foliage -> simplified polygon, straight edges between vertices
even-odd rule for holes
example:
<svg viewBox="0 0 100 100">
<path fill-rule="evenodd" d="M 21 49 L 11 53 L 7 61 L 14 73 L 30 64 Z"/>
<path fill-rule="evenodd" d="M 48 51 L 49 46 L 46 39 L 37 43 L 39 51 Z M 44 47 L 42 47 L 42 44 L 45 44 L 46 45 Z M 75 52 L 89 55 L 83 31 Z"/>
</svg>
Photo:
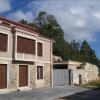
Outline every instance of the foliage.
<svg viewBox="0 0 100 100">
<path fill-rule="evenodd" d="M 94 88 L 100 88 L 100 79 L 92 81 L 91 81 L 88 83 L 84 85 L 83 86 L 83 87 Z"/>
<path fill-rule="evenodd" d="M 96 56 L 95 52 L 90 46 L 87 42 L 88 41 L 83 41 L 82 46 L 81 44 L 80 56 L 80 60 L 84 62 L 89 62 L 95 64 L 97 64 L 98 58 Z"/>
</svg>

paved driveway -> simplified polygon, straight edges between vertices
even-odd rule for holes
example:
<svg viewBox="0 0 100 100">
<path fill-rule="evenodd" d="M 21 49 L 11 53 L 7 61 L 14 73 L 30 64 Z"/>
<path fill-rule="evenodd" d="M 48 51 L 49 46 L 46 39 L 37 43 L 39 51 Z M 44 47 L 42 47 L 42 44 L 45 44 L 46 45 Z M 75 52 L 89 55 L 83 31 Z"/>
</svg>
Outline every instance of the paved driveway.
<svg viewBox="0 0 100 100">
<path fill-rule="evenodd" d="M 80 87 L 72 86 L 68 86 L 64 87 L 66 86 L 60 86 L 62 87 L 57 87 L 47 88 L 33 89 L 35 90 L 25 91 L 13 92 L 5 94 L 0 94 L 0 100 L 51 100 L 52 99 L 61 97 L 76 93 L 81 92 L 87 90 L 85 89 Z"/>
</svg>

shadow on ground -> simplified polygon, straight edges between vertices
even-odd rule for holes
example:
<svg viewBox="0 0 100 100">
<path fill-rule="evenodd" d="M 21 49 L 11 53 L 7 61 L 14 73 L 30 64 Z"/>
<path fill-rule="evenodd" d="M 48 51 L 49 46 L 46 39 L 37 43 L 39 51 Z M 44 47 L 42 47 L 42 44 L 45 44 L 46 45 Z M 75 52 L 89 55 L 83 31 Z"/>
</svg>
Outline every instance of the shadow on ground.
<svg viewBox="0 0 100 100">
<path fill-rule="evenodd" d="M 93 89 L 85 91 L 78 93 L 68 96 L 57 99 L 60 100 L 100 100 L 100 88 L 96 88 L 94 89 Z"/>
</svg>

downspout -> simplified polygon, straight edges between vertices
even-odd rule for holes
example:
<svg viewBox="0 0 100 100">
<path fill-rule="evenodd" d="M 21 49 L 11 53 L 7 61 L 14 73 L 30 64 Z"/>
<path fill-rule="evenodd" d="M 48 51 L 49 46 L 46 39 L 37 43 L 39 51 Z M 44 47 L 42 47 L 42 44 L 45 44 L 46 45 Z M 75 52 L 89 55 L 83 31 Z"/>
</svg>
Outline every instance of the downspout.
<svg viewBox="0 0 100 100">
<path fill-rule="evenodd" d="M 52 47 L 51 49 L 52 45 L 52 40 L 50 43 L 50 85 L 52 88 Z"/>
</svg>

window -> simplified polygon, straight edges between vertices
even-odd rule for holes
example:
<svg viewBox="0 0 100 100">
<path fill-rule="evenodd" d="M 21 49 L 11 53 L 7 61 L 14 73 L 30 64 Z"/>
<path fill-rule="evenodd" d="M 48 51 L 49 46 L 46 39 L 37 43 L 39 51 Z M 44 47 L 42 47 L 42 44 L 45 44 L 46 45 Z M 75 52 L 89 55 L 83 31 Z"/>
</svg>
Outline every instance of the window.
<svg viewBox="0 0 100 100">
<path fill-rule="evenodd" d="M 35 40 L 29 39 L 22 37 L 18 36 L 17 39 L 17 52 L 22 53 L 31 54 L 35 54 Z"/>
<path fill-rule="evenodd" d="M 37 46 L 37 55 L 39 56 L 43 56 L 43 47 L 42 43 L 39 43 L 38 41 Z"/>
<path fill-rule="evenodd" d="M 37 79 L 43 79 L 43 66 L 37 66 Z"/>
<path fill-rule="evenodd" d="M 0 33 L 0 51 L 7 52 L 7 46 L 8 36 L 4 34 Z"/>
</svg>

